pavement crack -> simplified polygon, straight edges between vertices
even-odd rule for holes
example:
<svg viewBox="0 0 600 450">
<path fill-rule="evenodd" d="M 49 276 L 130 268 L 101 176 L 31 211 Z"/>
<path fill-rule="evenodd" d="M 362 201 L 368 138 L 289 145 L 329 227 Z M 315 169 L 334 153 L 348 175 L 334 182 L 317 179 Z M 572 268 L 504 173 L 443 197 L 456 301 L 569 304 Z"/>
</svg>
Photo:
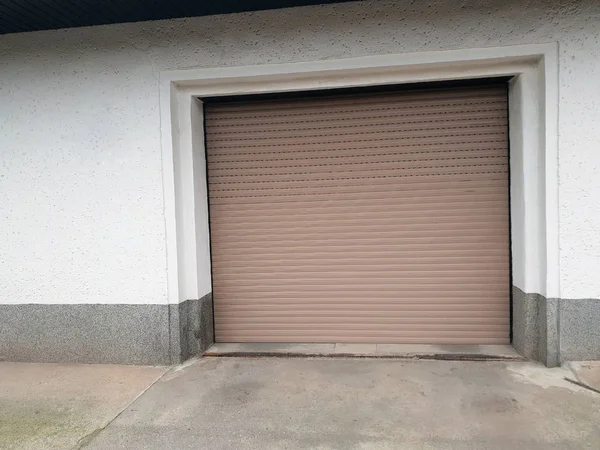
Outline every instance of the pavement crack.
<svg viewBox="0 0 600 450">
<path fill-rule="evenodd" d="M 594 388 L 588 385 L 577 380 L 572 379 L 564 376 L 564 380 L 571 383 L 596 393 L 600 395 L 600 390 Z"/>
<path fill-rule="evenodd" d="M 150 388 L 163 379 L 163 377 L 172 371 L 174 367 L 171 367 L 159 376 L 136 396 L 128 403 L 111 419 L 105 424 L 101 427 L 81 437 L 77 442 L 70 450 L 78 450 L 86 447 L 90 443 L 104 430 L 118 418 L 126 410 L 134 403 L 146 393 Z"/>
</svg>

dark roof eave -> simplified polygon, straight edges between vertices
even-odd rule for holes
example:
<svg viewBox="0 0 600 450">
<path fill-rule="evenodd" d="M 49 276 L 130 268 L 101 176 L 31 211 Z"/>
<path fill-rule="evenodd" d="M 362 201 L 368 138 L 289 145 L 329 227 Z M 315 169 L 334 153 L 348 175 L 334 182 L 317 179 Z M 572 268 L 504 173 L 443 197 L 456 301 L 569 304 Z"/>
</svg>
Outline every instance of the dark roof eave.
<svg viewBox="0 0 600 450">
<path fill-rule="evenodd" d="M 42 1 L 0 0 L 0 34 L 100 25 L 201 16 L 283 8 L 321 4 L 338 3 L 350 0 L 195 0 L 122 0 L 118 1 L 104 0 L 48 0 Z"/>
</svg>

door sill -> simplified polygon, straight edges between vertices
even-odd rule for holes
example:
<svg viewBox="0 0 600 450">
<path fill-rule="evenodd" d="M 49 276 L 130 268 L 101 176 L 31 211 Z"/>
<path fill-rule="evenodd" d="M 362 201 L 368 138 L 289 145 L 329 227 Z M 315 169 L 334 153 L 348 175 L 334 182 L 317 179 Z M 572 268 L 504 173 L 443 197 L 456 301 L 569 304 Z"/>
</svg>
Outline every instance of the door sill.
<svg viewBox="0 0 600 450">
<path fill-rule="evenodd" d="M 413 359 L 479 361 L 521 361 L 526 360 L 511 345 L 434 345 L 412 344 L 365 344 L 343 343 L 322 344 L 298 343 L 215 343 L 205 352 L 204 356 L 209 357 L 283 357 L 350 358 Z"/>
</svg>

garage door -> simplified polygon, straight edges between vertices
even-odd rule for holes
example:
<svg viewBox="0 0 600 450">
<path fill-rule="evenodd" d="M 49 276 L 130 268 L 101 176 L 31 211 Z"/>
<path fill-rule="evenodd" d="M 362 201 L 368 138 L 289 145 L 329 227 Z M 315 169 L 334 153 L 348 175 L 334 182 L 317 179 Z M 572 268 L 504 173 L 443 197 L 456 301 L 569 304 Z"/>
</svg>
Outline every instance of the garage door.
<svg viewBox="0 0 600 450">
<path fill-rule="evenodd" d="M 379 343 L 500 344 L 509 342 L 509 193 L 507 131 L 507 87 L 503 84 L 300 98 L 258 99 L 204 104 L 208 167 L 216 340 L 220 342 L 350 342 Z"/>
</svg>

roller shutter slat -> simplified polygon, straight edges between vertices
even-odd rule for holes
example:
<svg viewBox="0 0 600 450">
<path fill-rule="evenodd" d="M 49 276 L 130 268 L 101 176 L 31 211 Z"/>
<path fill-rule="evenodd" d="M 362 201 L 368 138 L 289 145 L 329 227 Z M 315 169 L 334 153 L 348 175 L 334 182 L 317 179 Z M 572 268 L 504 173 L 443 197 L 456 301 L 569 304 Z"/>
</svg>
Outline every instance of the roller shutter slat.
<svg viewBox="0 0 600 450">
<path fill-rule="evenodd" d="M 335 96 L 324 98 L 309 98 L 298 100 L 288 100 L 288 99 L 226 104 L 209 104 L 206 109 L 210 114 L 206 119 L 228 119 L 245 114 L 256 115 L 268 112 L 277 112 L 279 117 L 293 117 L 306 114 L 306 110 L 320 109 L 323 113 L 328 113 L 343 110 L 355 110 L 359 111 L 370 110 L 379 111 L 391 108 L 426 108 L 432 106 L 446 105 L 451 106 L 480 104 L 489 105 L 502 105 L 504 100 L 498 94 L 497 86 L 487 89 L 477 88 L 477 97 L 473 96 L 474 88 L 454 88 L 446 92 L 444 97 L 440 97 L 440 90 L 416 90 L 411 93 L 405 92 L 401 94 L 403 100 L 398 103 L 398 98 L 390 93 L 358 94 Z"/>
<path fill-rule="evenodd" d="M 216 339 L 220 342 L 344 342 L 460 344 L 508 344 L 510 305 L 507 118 L 507 86 L 496 85 L 322 97 L 205 104 Z"/>
</svg>

